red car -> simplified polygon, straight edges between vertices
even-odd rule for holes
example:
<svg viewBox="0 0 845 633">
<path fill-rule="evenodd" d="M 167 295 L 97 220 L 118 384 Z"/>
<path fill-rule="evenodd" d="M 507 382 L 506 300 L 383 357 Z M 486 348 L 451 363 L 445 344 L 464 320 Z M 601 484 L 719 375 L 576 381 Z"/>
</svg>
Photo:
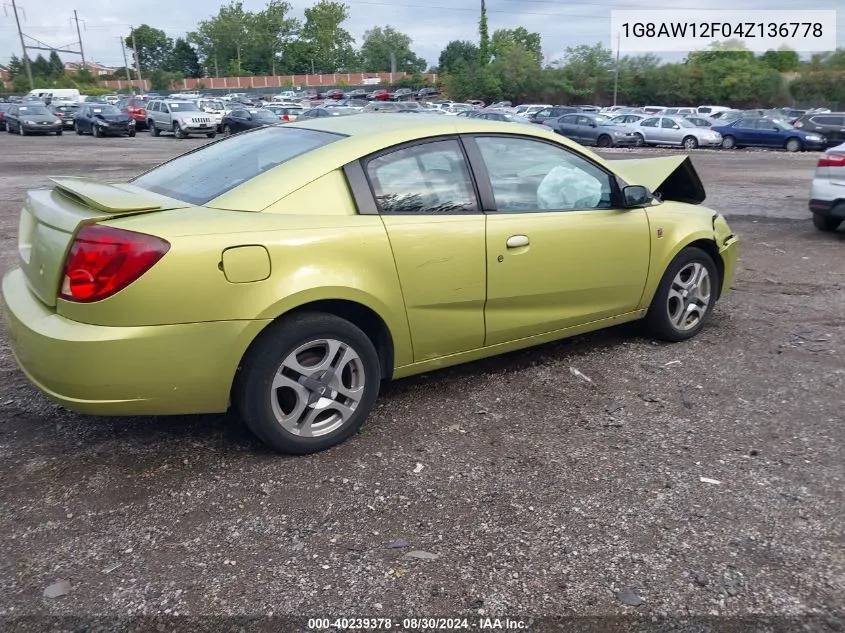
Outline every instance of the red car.
<svg viewBox="0 0 845 633">
<path fill-rule="evenodd" d="M 132 97 L 118 104 L 119 109 L 127 113 L 135 121 L 136 129 L 145 129 L 147 125 L 146 107 L 149 102 L 139 97 Z"/>
<path fill-rule="evenodd" d="M 325 92 L 322 96 L 324 99 L 333 100 L 339 100 L 344 98 L 345 94 L 343 90 L 337 89 L 332 89 Z"/>
<path fill-rule="evenodd" d="M 367 99 L 373 101 L 389 101 L 391 96 L 389 91 L 385 89 L 379 89 L 374 91 L 367 95 Z"/>
</svg>

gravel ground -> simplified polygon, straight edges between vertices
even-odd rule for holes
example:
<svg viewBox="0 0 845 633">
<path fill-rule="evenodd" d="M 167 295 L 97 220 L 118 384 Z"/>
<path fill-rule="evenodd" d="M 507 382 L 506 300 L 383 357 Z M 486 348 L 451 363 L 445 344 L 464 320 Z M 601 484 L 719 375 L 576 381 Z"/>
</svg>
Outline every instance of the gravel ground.
<svg viewBox="0 0 845 633">
<path fill-rule="evenodd" d="M 845 621 L 845 532 L 843 395 L 845 391 L 845 235 L 815 232 L 805 207 L 816 154 L 743 151 L 695 151 L 692 158 L 709 192 L 707 204 L 726 214 L 743 240 L 737 280 L 698 338 L 683 344 L 655 344 L 628 326 L 396 382 L 386 388 L 362 433 L 343 445 L 312 457 L 286 458 L 270 454 L 240 424 L 226 416 L 106 419 L 76 415 L 56 407 L 29 385 L 14 363 L 4 332 L 0 339 L 0 616 L 114 614 L 382 616 L 574 615 L 715 616 L 730 618 L 769 616 L 824 618 L 816 630 L 833 630 Z M 0 269 L 14 265 L 19 202 L 25 189 L 45 185 L 47 175 L 72 174 L 120 180 L 206 141 L 165 138 L 101 139 L 74 136 L 24 138 L 0 136 Z M 671 150 L 607 150 L 607 158 L 669 154 Z M 44 589 L 62 580 L 64 596 L 46 599 Z"/>
</svg>

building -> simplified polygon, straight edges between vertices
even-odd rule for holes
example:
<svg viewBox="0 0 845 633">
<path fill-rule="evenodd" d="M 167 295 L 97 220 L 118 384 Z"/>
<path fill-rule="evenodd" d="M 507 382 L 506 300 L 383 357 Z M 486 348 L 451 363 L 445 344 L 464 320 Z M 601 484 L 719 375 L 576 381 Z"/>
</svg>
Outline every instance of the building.
<svg viewBox="0 0 845 633">
<path fill-rule="evenodd" d="M 9 69 L 5 66 L 0 64 L 0 89 L 10 87 L 11 79 L 9 73 Z"/>
<path fill-rule="evenodd" d="M 85 62 L 85 68 L 89 70 L 94 76 L 102 76 L 111 75 L 115 73 L 117 69 L 94 62 Z M 64 62 L 65 70 L 70 73 L 77 72 L 82 67 L 82 63 L 68 62 Z"/>
</svg>

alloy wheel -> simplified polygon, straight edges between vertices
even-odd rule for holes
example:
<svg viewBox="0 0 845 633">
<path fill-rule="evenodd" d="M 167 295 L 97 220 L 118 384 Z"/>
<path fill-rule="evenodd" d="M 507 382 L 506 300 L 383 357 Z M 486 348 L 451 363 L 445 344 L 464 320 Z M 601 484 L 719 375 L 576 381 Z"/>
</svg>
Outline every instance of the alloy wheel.
<svg viewBox="0 0 845 633">
<path fill-rule="evenodd" d="M 710 305 L 711 285 L 711 279 L 707 269 L 703 264 L 697 261 L 692 261 L 685 265 L 676 275 L 669 290 L 666 306 L 670 322 L 678 331 L 685 331 L 695 328 L 705 316 Z"/>
<path fill-rule="evenodd" d="M 358 353 L 348 344 L 335 339 L 324 338 L 309 341 L 299 346 L 285 358 L 276 372 L 270 389 L 271 407 L 277 422 L 288 432 L 299 437 L 318 437 L 334 432 L 350 419 L 364 395 L 365 379 L 364 365 Z"/>
</svg>

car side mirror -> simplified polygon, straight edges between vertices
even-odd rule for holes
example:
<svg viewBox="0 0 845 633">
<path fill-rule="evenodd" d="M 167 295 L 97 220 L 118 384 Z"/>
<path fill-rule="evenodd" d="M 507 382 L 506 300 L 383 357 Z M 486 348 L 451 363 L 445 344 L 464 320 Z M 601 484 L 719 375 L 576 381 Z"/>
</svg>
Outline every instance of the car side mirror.
<svg viewBox="0 0 845 633">
<path fill-rule="evenodd" d="M 623 203 L 626 208 L 631 208 L 643 206 L 650 203 L 654 198 L 652 193 L 647 187 L 638 185 L 630 185 L 623 187 L 622 191 Z"/>
<path fill-rule="evenodd" d="M 596 128 L 597 126 L 597 124 L 593 122 L 592 122 L 588 125 L 592 128 Z"/>
<path fill-rule="evenodd" d="M 680 126 L 678 125 L 673 125 L 673 129 L 680 129 Z"/>
</svg>

